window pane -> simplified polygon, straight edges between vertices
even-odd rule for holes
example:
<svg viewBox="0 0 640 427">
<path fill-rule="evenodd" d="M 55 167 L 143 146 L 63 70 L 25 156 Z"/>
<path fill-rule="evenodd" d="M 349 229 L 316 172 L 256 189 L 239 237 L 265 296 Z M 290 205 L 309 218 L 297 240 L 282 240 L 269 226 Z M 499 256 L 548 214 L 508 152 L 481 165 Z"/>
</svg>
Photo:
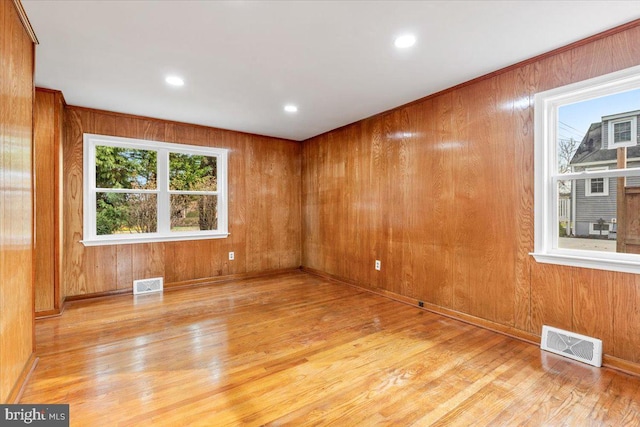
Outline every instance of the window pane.
<svg viewBox="0 0 640 427">
<path fill-rule="evenodd" d="M 217 161 L 216 157 L 210 156 L 194 155 L 175 153 L 169 153 L 170 169 L 170 190 L 185 191 L 217 191 Z"/>
<path fill-rule="evenodd" d="M 584 190 L 588 180 L 575 180 L 566 185 L 559 182 L 558 197 L 559 248 L 640 254 L 640 177 L 631 177 L 626 179 L 626 184 L 618 190 L 618 178 L 610 178 L 609 195 L 597 197 L 587 197 Z M 624 211 L 619 213 L 617 204 L 619 196 L 623 199 Z M 592 188 L 595 179 L 591 179 Z M 571 185 L 576 187 L 571 191 Z"/>
<path fill-rule="evenodd" d="M 153 233 L 157 231 L 157 194 L 124 193 L 110 193 L 98 192 L 96 204 L 96 234 L 99 235 Z"/>
<path fill-rule="evenodd" d="M 171 210 L 171 231 L 186 231 L 213 230 L 217 230 L 217 196 L 213 195 L 195 195 L 173 194 L 170 196 Z"/>
<path fill-rule="evenodd" d="M 625 142 L 631 140 L 631 121 L 626 121 L 628 122 L 614 123 L 614 142 Z"/>
<path fill-rule="evenodd" d="M 590 179 L 591 193 L 604 193 L 604 178 L 592 178 L 594 179 Z"/>
<path fill-rule="evenodd" d="M 96 188 L 156 189 L 157 165 L 157 155 L 156 151 L 103 146 L 96 146 Z"/>
</svg>

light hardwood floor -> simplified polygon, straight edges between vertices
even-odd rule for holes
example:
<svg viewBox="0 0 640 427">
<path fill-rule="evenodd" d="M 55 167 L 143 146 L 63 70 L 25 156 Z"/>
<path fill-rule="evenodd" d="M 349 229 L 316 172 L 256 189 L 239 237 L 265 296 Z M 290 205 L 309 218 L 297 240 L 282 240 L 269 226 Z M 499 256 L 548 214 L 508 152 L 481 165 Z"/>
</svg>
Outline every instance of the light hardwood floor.
<svg viewBox="0 0 640 427">
<path fill-rule="evenodd" d="M 277 276 L 167 291 L 162 295 L 133 296 L 125 295 L 70 303 L 61 317 L 36 321 L 39 362 L 21 400 L 26 403 L 69 403 L 72 426 L 152 425 L 361 425 L 492 425 L 612 425 L 640 425 L 640 378 L 607 369 L 597 369 L 541 351 L 535 346 L 299 271 Z"/>
</svg>

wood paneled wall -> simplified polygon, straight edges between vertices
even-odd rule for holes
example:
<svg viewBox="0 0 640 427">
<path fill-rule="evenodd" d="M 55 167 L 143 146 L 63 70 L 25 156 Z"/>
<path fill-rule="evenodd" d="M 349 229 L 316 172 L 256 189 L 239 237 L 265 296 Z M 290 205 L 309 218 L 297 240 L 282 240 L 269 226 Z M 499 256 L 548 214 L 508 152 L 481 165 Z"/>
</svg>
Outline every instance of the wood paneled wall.
<svg viewBox="0 0 640 427">
<path fill-rule="evenodd" d="M 33 229 L 32 212 L 33 208 L 32 189 L 32 142 L 34 43 L 25 29 L 13 1 L 1 0 L 0 5 L 0 402 L 6 402 L 13 399 L 28 366 L 33 350 L 33 298 L 32 279 Z"/>
<path fill-rule="evenodd" d="M 34 156 L 35 178 L 35 274 L 34 278 L 35 296 L 35 310 L 38 315 L 58 313 L 61 305 L 61 294 L 59 290 L 60 248 L 61 224 L 61 205 L 59 186 L 61 181 L 62 149 L 62 128 L 64 103 L 62 93 L 38 88 L 36 92 L 34 115 Z"/>
<path fill-rule="evenodd" d="M 163 275 L 166 285 L 204 280 L 221 276 L 244 274 L 299 267 L 301 263 L 301 204 L 300 200 L 301 164 L 301 145 L 296 142 L 217 129 L 68 106 L 65 110 L 63 166 L 63 256 L 62 287 L 65 297 L 131 289 L 133 280 Z M 82 238 L 82 201 L 83 133 L 101 134 L 168 142 L 229 148 L 229 238 L 195 241 L 85 247 L 79 242 Z M 235 251 L 235 261 L 228 261 L 228 251 Z"/>
<path fill-rule="evenodd" d="M 640 21 L 621 30 L 491 76 L 305 141 L 302 152 L 303 265 L 361 286 L 422 301 L 441 309 L 473 317 L 538 336 L 544 323 L 603 339 L 605 354 L 640 364 L 640 277 L 635 275 L 539 264 L 528 254 L 533 250 L 533 96 L 537 92 L 640 64 Z M 382 271 L 374 271 L 374 260 L 382 261 Z"/>
</svg>

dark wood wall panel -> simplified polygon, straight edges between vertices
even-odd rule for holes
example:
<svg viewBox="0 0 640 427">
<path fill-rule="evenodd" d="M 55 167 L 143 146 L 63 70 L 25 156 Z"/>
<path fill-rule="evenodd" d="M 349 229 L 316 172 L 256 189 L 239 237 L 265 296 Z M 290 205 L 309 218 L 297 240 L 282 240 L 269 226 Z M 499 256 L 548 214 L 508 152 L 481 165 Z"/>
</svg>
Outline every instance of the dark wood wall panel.
<svg viewBox="0 0 640 427">
<path fill-rule="evenodd" d="M 34 114 L 34 152 L 35 174 L 35 201 L 37 208 L 35 212 L 35 275 L 34 279 L 35 295 L 35 312 L 40 312 L 54 309 L 55 299 L 55 239 L 55 181 L 51 179 L 56 159 L 55 152 L 55 93 L 37 91 L 36 96 Z"/>
<path fill-rule="evenodd" d="M 108 292 L 132 288 L 132 280 L 162 275 L 168 285 L 201 280 L 222 276 L 298 267 L 301 263 L 300 143 L 216 129 L 67 106 L 65 112 L 64 171 L 63 193 L 64 197 L 64 225 L 63 286 L 65 297 Z M 82 238 L 82 133 L 93 133 L 176 143 L 221 147 L 229 149 L 229 238 L 195 241 L 85 247 L 79 242 Z M 228 251 L 235 251 L 235 261 L 228 261 Z"/>
<path fill-rule="evenodd" d="M 0 5 L 0 231 L 0 404 L 13 399 L 33 351 L 33 290 L 32 286 L 33 214 L 32 147 L 34 44 L 22 23 L 14 3 L 8 0 L 1 0 Z"/>
<path fill-rule="evenodd" d="M 534 151 L 533 146 L 530 142 L 533 137 L 533 115 L 530 107 L 533 103 L 533 93 L 535 70 L 535 65 L 528 65 L 509 73 L 514 74 L 513 80 L 514 94 L 510 102 L 513 106 L 513 114 L 510 122 L 514 147 L 514 169 L 520 172 L 513 175 L 514 207 L 518 213 L 515 217 L 514 227 L 515 231 L 514 241 L 515 249 L 515 267 L 514 276 L 515 282 L 513 303 L 514 307 L 514 327 L 521 330 L 530 331 L 532 310 L 530 281 L 531 281 L 530 265 L 532 260 L 528 253 L 534 245 L 533 189 L 533 161 Z"/>
<path fill-rule="evenodd" d="M 34 121 L 34 156 L 35 178 L 35 274 L 34 278 L 35 296 L 35 313 L 52 314 L 58 312 L 60 307 L 59 276 L 60 265 L 61 207 L 60 193 L 58 189 L 61 181 L 62 149 L 62 128 L 64 101 L 60 92 L 41 89 L 37 89 L 35 96 Z"/>
<path fill-rule="evenodd" d="M 500 73 L 304 141 L 302 153 L 303 265 L 369 288 L 420 300 L 520 331 L 539 335 L 543 323 L 602 338 L 606 354 L 634 362 L 640 362 L 638 308 L 640 304 L 640 280 L 633 275 L 539 264 L 528 254 L 533 251 L 533 96 L 537 92 L 640 64 L 640 25 L 626 29 Z M 374 259 L 382 260 L 382 272 L 374 271 Z"/>
</svg>

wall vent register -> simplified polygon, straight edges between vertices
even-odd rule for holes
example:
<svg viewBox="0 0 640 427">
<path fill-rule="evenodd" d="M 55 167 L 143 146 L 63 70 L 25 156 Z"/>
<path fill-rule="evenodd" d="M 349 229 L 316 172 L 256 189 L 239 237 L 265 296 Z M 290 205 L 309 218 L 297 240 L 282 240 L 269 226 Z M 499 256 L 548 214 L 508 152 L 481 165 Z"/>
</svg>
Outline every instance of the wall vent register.
<svg viewBox="0 0 640 427">
<path fill-rule="evenodd" d="M 134 295 L 163 292 L 163 277 L 157 277 L 157 278 L 153 278 L 137 280 L 134 280 L 133 285 L 133 291 Z"/>
<path fill-rule="evenodd" d="M 598 367 L 602 366 L 602 341 L 598 339 L 555 328 L 543 324 L 541 347 L 544 350 Z"/>
</svg>

